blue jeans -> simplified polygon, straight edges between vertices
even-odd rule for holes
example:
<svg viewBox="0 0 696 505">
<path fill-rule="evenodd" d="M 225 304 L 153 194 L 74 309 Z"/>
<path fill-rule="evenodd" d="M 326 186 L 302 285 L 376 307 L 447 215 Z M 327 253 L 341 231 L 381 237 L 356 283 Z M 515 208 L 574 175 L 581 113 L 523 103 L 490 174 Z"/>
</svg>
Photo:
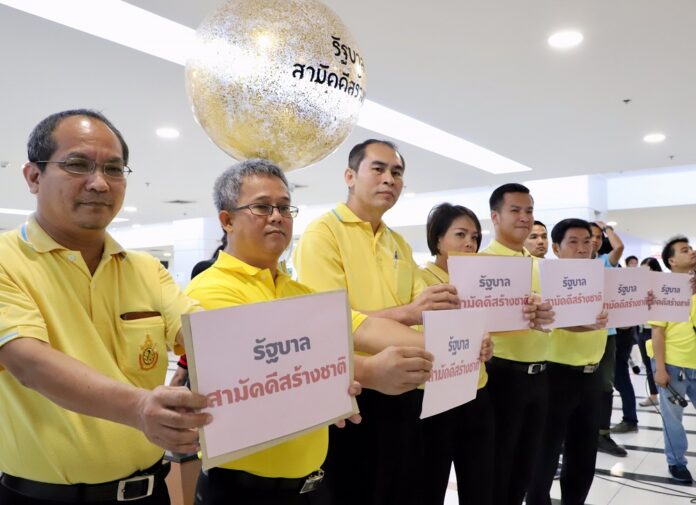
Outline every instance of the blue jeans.
<svg viewBox="0 0 696 505">
<path fill-rule="evenodd" d="M 658 386 L 660 408 L 663 420 L 665 453 L 668 465 L 686 465 L 687 461 L 685 455 L 688 448 L 687 436 L 682 423 L 683 408 L 676 404 L 671 403 L 668 399 L 672 395 L 668 389 Z M 681 396 L 690 400 L 692 405 L 696 405 L 696 369 L 684 368 L 666 364 L 666 369 L 670 377 L 670 384 Z M 656 363 L 653 359 L 653 369 Z M 679 378 L 681 373 L 683 378 Z"/>
</svg>

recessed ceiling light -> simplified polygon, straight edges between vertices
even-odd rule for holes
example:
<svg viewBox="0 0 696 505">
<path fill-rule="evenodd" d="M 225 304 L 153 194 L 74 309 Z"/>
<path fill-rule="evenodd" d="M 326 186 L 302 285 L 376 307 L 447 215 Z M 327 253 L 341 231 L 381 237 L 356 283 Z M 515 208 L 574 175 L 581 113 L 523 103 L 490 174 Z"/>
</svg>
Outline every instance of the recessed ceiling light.
<svg viewBox="0 0 696 505">
<path fill-rule="evenodd" d="M 659 133 L 653 133 L 651 134 L 645 135 L 643 139 L 646 143 L 658 143 L 663 142 L 666 138 L 665 134 Z"/>
<path fill-rule="evenodd" d="M 104 0 L 97 2 L 90 0 L 72 0 L 68 2 L 49 2 L 41 0 L 0 0 L 2 4 L 151 55 L 184 66 L 192 48 L 196 43 L 196 33 L 194 29 L 170 20 L 124 1 Z M 502 174 L 533 170 L 527 166 L 435 127 L 372 101 L 365 100 L 358 122 L 361 127 L 494 174 Z M 128 26 L 127 30 L 122 29 L 124 25 Z"/>
<path fill-rule="evenodd" d="M 548 44 L 555 49 L 568 49 L 579 45 L 584 39 L 583 34 L 576 30 L 564 30 L 552 34 L 548 39 Z"/>
<path fill-rule="evenodd" d="M 123 206 L 123 211 L 132 213 L 133 212 L 137 212 L 137 207 L 133 206 L 125 206 L 124 208 Z"/>
<path fill-rule="evenodd" d="M 161 127 L 156 130 L 156 134 L 161 138 L 168 139 L 175 139 L 179 137 L 181 133 L 177 129 L 170 127 Z"/>
</svg>

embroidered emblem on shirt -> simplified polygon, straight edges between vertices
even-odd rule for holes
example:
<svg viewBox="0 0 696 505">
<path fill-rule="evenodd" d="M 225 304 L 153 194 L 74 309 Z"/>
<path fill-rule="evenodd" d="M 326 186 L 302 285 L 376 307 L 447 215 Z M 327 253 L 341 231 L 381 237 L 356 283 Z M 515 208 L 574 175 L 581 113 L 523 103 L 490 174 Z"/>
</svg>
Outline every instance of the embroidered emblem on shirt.
<svg viewBox="0 0 696 505">
<path fill-rule="evenodd" d="M 157 350 L 156 345 L 152 340 L 148 333 L 144 342 L 140 347 L 141 351 L 139 358 L 139 365 L 142 370 L 149 370 L 153 368 L 158 363 L 159 354 Z"/>
</svg>

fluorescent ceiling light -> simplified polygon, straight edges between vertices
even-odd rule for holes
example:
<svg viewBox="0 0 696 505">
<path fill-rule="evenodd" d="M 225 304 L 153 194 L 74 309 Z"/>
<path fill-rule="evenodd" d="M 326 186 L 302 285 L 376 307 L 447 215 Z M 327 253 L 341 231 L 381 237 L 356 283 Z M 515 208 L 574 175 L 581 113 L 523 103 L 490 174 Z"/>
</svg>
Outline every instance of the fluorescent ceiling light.
<svg viewBox="0 0 696 505">
<path fill-rule="evenodd" d="M 408 193 L 404 193 L 403 196 L 405 198 L 412 198 L 416 197 L 416 193 L 414 192 L 406 192 Z"/>
<path fill-rule="evenodd" d="M 606 224 L 613 227 L 617 225 L 618 223 L 615 221 L 608 221 Z"/>
<path fill-rule="evenodd" d="M 653 133 L 647 135 L 643 137 L 644 142 L 649 143 L 658 143 L 663 142 L 666 138 L 665 134 L 659 133 Z"/>
<path fill-rule="evenodd" d="M 195 30 L 120 0 L 0 0 L 5 5 L 178 64 L 184 65 L 190 48 L 195 46 Z M 362 127 L 494 174 L 502 174 L 527 171 L 531 168 L 420 121 L 366 99 L 357 124 Z"/>
<path fill-rule="evenodd" d="M 137 212 L 137 207 L 133 206 L 124 206 L 122 210 L 130 213 Z"/>
<path fill-rule="evenodd" d="M 18 209 L 8 208 L 0 208 L 0 214 L 19 215 L 29 215 L 33 213 L 35 211 L 31 210 Z"/>
<path fill-rule="evenodd" d="M 373 102 L 366 100 L 363 106 L 358 124 L 362 127 L 378 132 L 435 153 L 495 174 L 501 174 L 526 171 L 530 171 L 530 168 L 503 156 L 403 114 Z"/>
<path fill-rule="evenodd" d="M 110 222 L 115 223 L 117 223 L 126 222 L 130 220 L 126 218 L 117 218 L 119 217 L 115 218 Z"/>
<path fill-rule="evenodd" d="M 168 252 L 164 252 L 163 255 L 165 257 L 171 257 L 172 255 L 172 253 Z"/>
<path fill-rule="evenodd" d="M 161 138 L 168 139 L 175 139 L 179 137 L 181 133 L 177 129 L 169 127 L 163 127 L 156 129 L 156 135 Z"/>
<path fill-rule="evenodd" d="M 568 49 L 577 46 L 582 42 L 584 37 L 579 31 L 573 30 L 563 30 L 565 31 L 560 31 L 553 34 L 548 38 L 548 44 L 555 49 Z"/>
</svg>

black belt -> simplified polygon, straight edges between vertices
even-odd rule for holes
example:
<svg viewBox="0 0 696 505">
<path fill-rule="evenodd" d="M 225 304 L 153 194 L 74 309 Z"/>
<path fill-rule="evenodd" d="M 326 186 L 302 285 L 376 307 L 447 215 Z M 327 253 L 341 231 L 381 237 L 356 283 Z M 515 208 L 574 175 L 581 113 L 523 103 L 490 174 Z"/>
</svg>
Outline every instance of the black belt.
<svg viewBox="0 0 696 505">
<path fill-rule="evenodd" d="M 500 358 L 494 356 L 487 362 L 487 366 L 490 365 L 497 367 L 512 369 L 518 371 L 531 375 L 535 375 L 545 371 L 547 364 L 546 362 L 521 362 Z"/>
<path fill-rule="evenodd" d="M 584 365 L 577 366 L 554 362 L 548 362 L 549 365 L 551 365 L 573 370 L 578 371 L 584 374 L 593 374 L 599 367 L 599 363 Z"/>
<path fill-rule="evenodd" d="M 229 469 L 219 468 L 213 468 L 205 472 L 209 478 L 214 478 L 216 482 L 221 481 L 228 485 L 242 488 L 269 491 L 279 490 L 294 491 L 301 494 L 313 491 L 321 484 L 324 475 L 324 471 L 320 470 L 302 478 L 270 478 L 258 476 L 247 472 Z"/>
<path fill-rule="evenodd" d="M 37 500 L 50 500 L 69 503 L 109 501 L 129 501 L 142 499 L 151 495 L 157 485 L 162 485 L 170 469 L 170 464 L 159 461 L 146 470 L 140 471 L 126 478 L 105 483 L 93 484 L 54 484 L 40 482 L 4 474 L 0 478 L 0 484 L 14 492 Z"/>
</svg>

